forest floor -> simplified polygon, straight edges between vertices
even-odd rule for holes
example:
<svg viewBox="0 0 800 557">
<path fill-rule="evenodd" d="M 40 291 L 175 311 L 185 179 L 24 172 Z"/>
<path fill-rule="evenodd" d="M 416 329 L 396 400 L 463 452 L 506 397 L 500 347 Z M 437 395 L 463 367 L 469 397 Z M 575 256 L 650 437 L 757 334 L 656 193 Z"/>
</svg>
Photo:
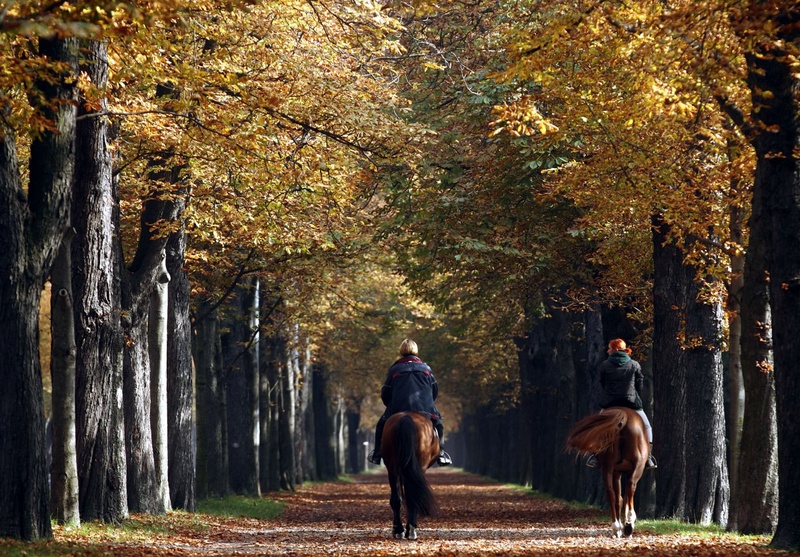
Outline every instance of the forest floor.
<svg viewBox="0 0 800 557">
<path fill-rule="evenodd" d="M 676 528 L 672 533 L 661 533 L 656 521 L 640 521 L 632 538 L 612 539 L 609 517 L 605 511 L 543 497 L 530 491 L 447 468 L 432 468 L 428 474 L 441 509 L 439 515 L 420 519 L 417 541 L 395 540 L 391 533 L 391 511 L 388 504 L 389 491 L 384 470 L 351 477 L 347 481 L 306 484 L 295 491 L 275 495 L 286 505 L 282 517 L 274 519 L 224 518 L 202 515 L 159 532 L 156 522 L 147 537 L 133 541 L 106 540 L 99 548 L 95 537 L 92 550 L 70 534 L 57 533 L 51 544 L 72 546 L 69 555 L 93 555 L 174 557 L 207 556 L 300 556 L 325 555 L 370 557 L 375 556 L 416 555 L 430 557 L 506 556 L 559 554 L 580 556 L 613 555 L 622 557 L 644 555 L 676 557 L 718 557 L 726 555 L 764 556 L 777 557 L 791 554 L 768 549 L 769 537 L 746 537 Z M 0 554 L 6 555 L 0 542 Z"/>
</svg>

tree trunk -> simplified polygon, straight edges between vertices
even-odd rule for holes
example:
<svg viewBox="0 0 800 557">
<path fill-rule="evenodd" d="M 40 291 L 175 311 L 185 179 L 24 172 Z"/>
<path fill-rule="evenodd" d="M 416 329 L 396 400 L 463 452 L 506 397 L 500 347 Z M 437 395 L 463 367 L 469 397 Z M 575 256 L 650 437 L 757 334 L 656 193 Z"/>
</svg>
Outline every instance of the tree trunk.
<svg viewBox="0 0 800 557">
<path fill-rule="evenodd" d="M 687 443 L 685 447 L 686 457 L 686 519 L 691 522 L 706 525 L 714 522 L 724 527 L 727 523 L 729 511 L 729 482 L 726 457 L 722 360 L 721 351 L 723 310 L 720 300 L 708 304 L 704 299 L 709 295 L 700 291 L 701 286 L 694 280 L 689 286 L 685 320 L 685 337 L 690 344 L 687 349 L 686 372 L 691 388 L 685 422 Z"/>
<path fill-rule="evenodd" d="M 313 407 L 314 431 L 314 446 L 316 458 L 316 475 L 319 480 L 331 480 L 336 478 L 338 473 L 336 462 L 334 419 L 328 385 L 328 373 L 320 364 L 315 364 L 312 368 L 312 391 L 311 399 Z"/>
<path fill-rule="evenodd" d="M 293 350 L 286 350 L 284 356 L 283 374 L 280 378 L 280 388 L 281 392 L 279 422 L 279 441 L 281 488 L 287 490 L 294 490 L 296 482 L 295 472 L 296 468 L 295 439 L 296 392 L 295 387 L 296 365 L 294 359 Z"/>
<path fill-rule="evenodd" d="M 316 440 L 314 414 L 313 388 L 314 375 L 312 369 L 312 355 L 308 340 L 306 340 L 301 366 L 299 412 L 302 416 L 301 439 L 302 443 L 300 468 L 303 472 L 300 481 L 317 481 L 315 445 Z"/>
<path fill-rule="evenodd" d="M 72 234 L 66 234 L 51 272 L 52 293 L 51 300 L 51 329 L 52 425 L 53 429 L 50 503 L 51 513 L 60 524 L 67 524 L 80 527 L 79 496 L 76 444 L 75 385 L 76 350 L 71 280 L 71 246 Z"/>
<path fill-rule="evenodd" d="M 706 303 L 707 293 L 700 297 L 700 284 L 696 281 L 697 269 L 683 262 L 683 253 L 668 237 L 669 225 L 658 216 L 654 216 L 654 330 L 653 363 L 656 399 L 655 404 L 654 446 L 661 446 L 657 488 L 657 515 L 677 517 L 705 524 L 715 521 L 723 525 L 727 524 L 729 505 L 729 491 L 724 440 L 724 414 L 720 341 L 722 312 L 719 302 Z M 668 412 L 659 412 L 659 408 L 668 408 Z"/>
<path fill-rule="evenodd" d="M 654 271 L 653 300 L 654 304 L 653 343 L 653 370 L 655 401 L 653 421 L 654 450 L 659 450 L 659 466 L 656 470 L 657 487 L 656 517 L 684 517 L 686 512 L 686 455 L 684 449 L 687 443 L 685 423 L 687 412 L 687 394 L 692 390 L 688 382 L 686 354 L 680 341 L 683 334 L 685 311 L 688 304 L 688 290 L 695 277 L 694 269 L 683 265 L 683 254 L 677 246 L 667 241 L 668 226 L 657 214 L 653 217 Z"/>
<path fill-rule="evenodd" d="M 361 415 L 357 405 L 359 403 L 355 403 L 354 407 L 350 407 L 346 412 L 347 428 L 347 446 L 348 464 L 346 472 L 356 474 L 362 471 L 362 460 L 360 457 L 360 449 L 358 437 L 358 431 L 360 424 Z"/>
<path fill-rule="evenodd" d="M 75 41 L 39 38 L 39 55 L 64 64 L 64 69 L 35 84 L 41 98 L 34 91 L 30 98 L 37 115 L 53 123 L 57 132 L 44 131 L 31 142 L 28 191 L 22 188 L 15 137 L 12 130 L 0 123 L 0 206 L 4 208 L 0 216 L 0 319 L 5 332 L 0 337 L 0 379 L 3 385 L 0 394 L 0 535 L 27 540 L 52 537 L 48 507 L 48 471 L 46 465 L 45 424 L 39 345 L 38 318 L 42 286 L 59 249 L 69 218 L 76 118 L 74 80 L 77 70 Z"/>
<path fill-rule="evenodd" d="M 194 395 L 192 351 L 192 335 L 190 317 L 190 284 L 184 269 L 184 257 L 186 246 L 186 235 L 182 228 L 170 236 L 166 250 L 167 270 L 172 278 L 169 283 L 169 305 L 167 369 L 168 437 L 169 441 L 168 454 L 169 483 L 172 508 L 193 512 L 196 506 L 195 493 L 196 474 L 195 423 L 193 416 Z"/>
<path fill-rule="evenodd" d="M 267 465 L 267 473 L 266 482 L 261 485 L 268 491 L 277 491 L 281 489 L 281 476 L 280 455 L 281 451 L 280 434 L 281 377 L 285 360 L 285 341 L 279 335 L 272 335 L 270 339 L 269 357 L 265 363 L 267 380 L 269 387 L 268 403 L 269 411 L 269 429 L 268 433 L 269 445 L 266 461 Z"/>
<path fill-rule="evenodd" d="M 783 46 L 796 43 L 800 14 L 787 5 L 779 12 L 765 17 L 758 6 L 753 8 L 755 17 L 760 18 L 762 24 L 771 23 L 776 36 L 759 42 L 759 50 L 748 55 L 748 84 L 752 92 L 754 110 L 752 116 L 758 124 L 754 144 L 757 156 L 754 196 L 763 199 L 766 231 L 763 237 L 767 246 L 774 345 L 776 406 L 778 439 L 779 495 L 778 523 L 771 546 L 780 549 L 800 549 L 800 475 L 796 473 L 796 463 L 800 461 L 800 437 L 796 434 L 800 426 L 800 363 L 797 356 L 800 351 L 800 253 L 797 247 L 800 243 L 800 167 L 797 156 L 800 140 L 798 95 L 800 80 L 792 64 L 792 56 L 783 50 Z"/>
<path fill-rule="evenodd" d="M 745 259 L 743 255 L 736 253 L 731 255 L 731 278 L 728 290 L 727 310 L 731 316 L 729 326 L 729 356 L 728 389 L 727 432 L 732 506 L 736 506 L 738 482 L 739 462 L 743 415 L 744 415 L 745 395 L 742 367 L 741 342 L 742 326 L 741 303 L 744 280 L 744 271 Z M 732 206 L 730 212 L 730 237 L 732 242 L 738 245 L 743 245 L 743 212 L 738 206 Z M 741 185 L 734 183 L 732 189 L 737 189 Z M 732 508 L 731 519 L 734 520 L 734 513 Z"/>
<path fill-rule="evenodd" d="M 246 438 L 245 449 L 247 457 L 247 474 L 245 478 L 244 492 L 249 495 L 258 497 L 261 493 L 260 488 L 260 380 L 259 372 L 260 362 L 260 286 L 258 278 L 253 278 L 249 283 L 244 302 L 245 317 L 247 325 L 245 342 L 244 363 L 243 367 L 246 392 L 247 409 Z"/>
<path fill-rule="evenodd" d="M 226 395 L 218 321 L 216 311 L 211 309 L 210 304 L 201 301 L 198 305 L 198 317 L 195 323 L 194 354 L 196 368 L 197 386 L 197 496 L 202 499 L 213 497 L 221 497 L 229 494 L 227 448 Z"/>
<path fill-rule="evenodd" d="M 169 297 L 168 292 L 168 285 L 171 279 L 166 264 L 166 252 L 163 250 L 161 263 L 157 276 L 157 283 L 151 295 L 148 329 L 148 338 L 151 378 L 151 406 L 150 410 L 157 488 L 160 500 L 164 501 L 165 511 L 171 511 L 168 468 L 167 362 Z"/>
<path fill-rule="evenodd" d="M 128 269 L 122 276 L 122 305 L 126 318 L 123 323 L 126 335 L 123 382 L 126 442 L 126 453 L 128 461 L 128 476 L 127 483 L 130 509 L 135 512 L 164 514 L 170 505 L 168 488 L 164 489 L 157 476 L 151 422 L 151 348 L 148 341 L 149 316 L 152 296 L 164 261 L 164 253 L 167 237 L 158 236 L 151 225 L 164 221 L 174 221 L 178 216 L 179 205 L 159 198 L 159 191 L 153 191 L 144 202 L 140 222 L 139 240 L 136 253 Z M 120 244 L 119 250 L 122 251 L 121 238 L 117 237 Z"/>
<path fill-rule="evenodd" d="M 112 162 L 108 144 L 108 121 L 86 112 L 77 127 L 75 193 L 72 220 L 76 235 L 73 245 L 73 286 L 77 353 L 76 366 L 76 423 L 81 517 L 83 521 L 96 520 L 117 523 L 128 517 L 124 439 L 124 426 L 121 403 L 123 339 L 121 325 L 120 261 L 115 240 L 117 228 L 115 219 L 117 195 L 112 179 Z M 82 69 L 101 90 L 106 86 L 108 64 L 105 44 L 97 40 L 84 44 Z M 106 102 L 103 98 L 99 111 L 106 111 Z"/>
<path fill-rule="evenodd" d="M 760 188 L 754 192 L 750 225 L 750 238 L 745 258 L 744 277 L 740 307 L 742 328 L 741 345 L 741 358 L 745 397 L 736 498 L 729 528 L 747 534 L 774 534 L 778 518 L 778 462 L 777 425 L 769 302 L 769 287 L 766 269 L 767 246 L 765 238 L 764 190 Z"/>
</svg>

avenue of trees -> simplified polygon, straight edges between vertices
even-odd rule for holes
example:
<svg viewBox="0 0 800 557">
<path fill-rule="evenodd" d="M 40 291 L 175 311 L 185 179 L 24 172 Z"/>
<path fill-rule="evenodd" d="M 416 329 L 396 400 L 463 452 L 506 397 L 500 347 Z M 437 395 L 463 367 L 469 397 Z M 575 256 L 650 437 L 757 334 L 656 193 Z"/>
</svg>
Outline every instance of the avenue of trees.
<svg viewBox="0 0 800 557">
<path fill-rule="evenodd" d="M 800 3 L 782 1 L 413 0 L 285 0 L 168 2 L 6 3 L 1 15 L 0 137 L 0 535 L 29 540 L 51 537 L 50 520 L 123 522 L 131 512 L 158 513 L 194 508 L 196 499 L 235 493 L 255 495 L 363 469 L 364 450 L 380 412 L 380 384 L 402 338 L 413 335 L 440 383 L 448 449 L 463 468 L 571 499 L 602 503 L 598 476 L 562 449 L 570 425 L 597 408 L 596 370 L 610 338 L 625 337 L 646 373 L 645 409 L 653 422 L 658 468 L 643 479 L 639 514 L 718 524 L 744 533 L 772 533 L 774 548 L 800 548 L 800 478 L 797 474 L 800 378 L 800 191 L 798 110 L 800 53 Z"/>
</svg>

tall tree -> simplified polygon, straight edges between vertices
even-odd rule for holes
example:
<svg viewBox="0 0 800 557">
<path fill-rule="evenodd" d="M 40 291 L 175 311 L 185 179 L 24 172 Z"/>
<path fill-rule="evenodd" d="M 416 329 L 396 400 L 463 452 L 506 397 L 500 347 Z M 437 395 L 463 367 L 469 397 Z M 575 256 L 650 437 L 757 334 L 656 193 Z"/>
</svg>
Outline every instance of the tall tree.
<svg viewBox="0 0 800 557">
<path fill-rule="evenodd" d="M 50 503 L 51 514 L 61 523 L 80 526 L 79 491 L 76 444 L 75 383 L 76 353 L 72 288 L 71 282 L 72 278 L 71 248 L 72 234 L 67 233 L 51 270 L 52 293 L 51 298 L 51 359 L 52 403 L 52 453 Z"/>
<path fill-rule="evenodd" d="M 196 454 L 194 441 L 196 433 L 194 410 L 195 401 L 192 354 L 192 334 L 190 312 L 190 284 L 185 268 L 186 233 L 182 226 L 178 232 L 171 233 L 166 249 L 167 270 L 172 278 L 169 283 L 169 295 L 167 367 L 168 427 L 169 453 L 169 481 L 172 508 L 194 511 L 196 502 Z M 179 207 L 181 214 L 185 207 Z"/>
<path fill-rule="evenodd" d="M 119 266 L 121 261 L 116 242 L 116 208 L 113 203 L 117 196 L 112 178 L 112 156 L 109 147 L 109 122 L 102 114 L 107 108 L 106 89 L 108 73 L 108 54 L 106 44 L 100 41 L 84 41 L 82 66 L 100 97 L 83 98 L 80 112 L 82 117 L 77 128 L 75 195 L 72 211 L 72 224 L 76 231 L 73 247 L 73 285 L 77 352 L 76 371 L 76 391 L 77 437 L 81 516 L 83 520 L 101 520 L 116 523 L 128 517 L 124 431 L 121 392 L 122 387 L 123 341 Z"/>
<path fill-rule="evenodd" d="M 0 479 L 0 535 L 31 540 L 51 537 L 48 504 L 48 472 L 45 465 L 45 424 L 39 351 L 38 316 L 42 287 L 59 248 L 68 223 L 74 159 L 76 51 L 74 41 L 43 37 L 39 41 L 39 56 L 61 63 L 47 70 L 30 94 L 31 103 L 44 128 L 31 144 L 29 181 L 27 189 L 23 187 L 14 130 L 5 119 L 0 130 L 0 193 L 5 210 L 0 218 L 0 270 L 0 311 L 3 331 L 0 349 L 5 356 L 0 363 L 0 378 L 4 386 L 0 411 L 0 452 L 3 456 Z"/>
<path fill-rule="evenodd" d="M 753 141 L 757 158 L 753 198 L 763 201 L 764 218 L 754 221 L 753 225 L 765 227 L 755 235 L 767 245 L 767 270 L 769 274 L 775 368 L 775 389 L 778 441 L 779 503 L 778 522 L 771 546 L 790 550 L 800 548 L 800 502 L 792 495 L 800 491 L 800 477 L 792 471 L 800 456 L 800 440 L 795 433 L 800 423 L 800 410 L 794 402 L 800 394 L 800 375 L 797 358 L 800 347 L 800 290 L 798 280 L 800 273 L 800 255 L 796 248 L 800 239 L 800 171 L 797 154 L 800 143 L 800 106 L 799 101 L 800 81 L 793 68 L 800 56 L 800 4 L 772 1 L 747 3 L 742 10 L 738 28 L 746 45 L 748 68 L 748 84 L 752 93 L 754 109 L 751 116 L 756 125 Z"/>
</svg>

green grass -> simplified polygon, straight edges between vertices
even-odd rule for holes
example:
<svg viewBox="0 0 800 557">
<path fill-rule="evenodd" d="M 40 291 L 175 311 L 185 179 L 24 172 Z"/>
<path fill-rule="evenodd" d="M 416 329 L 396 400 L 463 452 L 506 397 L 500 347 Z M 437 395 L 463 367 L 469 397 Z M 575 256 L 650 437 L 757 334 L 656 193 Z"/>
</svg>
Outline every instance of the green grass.
<svg viewBox="0 0 800 557">
<path fill-rule="evenodd" d="M 256 498 L 240 496 L 229 496 L 222 498 L 215 498 L 198 501 L 197 506 L 197 512 L 215 516 L 228 517 L 239 517 L 259 519 L 271 519 L 279 516 L 283 513 L 284 504 L 267 498 Z"/>
</svg>

